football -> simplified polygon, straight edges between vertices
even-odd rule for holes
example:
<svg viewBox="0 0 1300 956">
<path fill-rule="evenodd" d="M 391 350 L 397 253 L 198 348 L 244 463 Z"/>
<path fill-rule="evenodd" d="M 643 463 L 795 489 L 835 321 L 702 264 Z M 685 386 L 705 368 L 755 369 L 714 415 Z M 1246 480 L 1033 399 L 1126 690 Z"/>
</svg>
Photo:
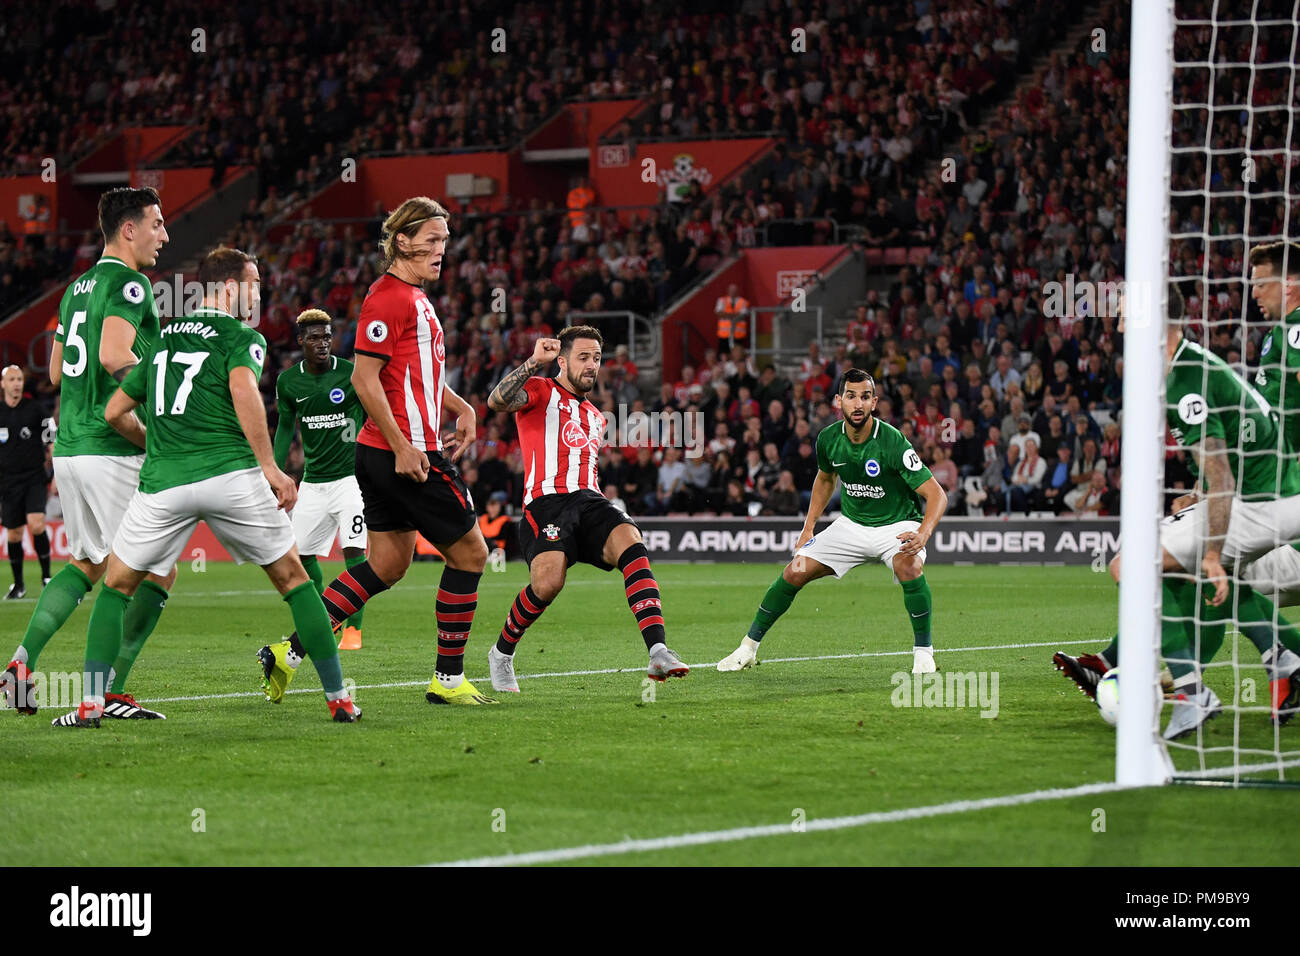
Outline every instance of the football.
<svg viewBox="0 0 1300 956">
<path fill-rule="evenodd" d="M 1116 726 L 1117 722 L 1119 705 L 1118 694 L 1118 686 L 1119 672 L 1117 667 L 1107 671 L 1100 680 L 1096 688 L 1096 702 L 1101 715 L 1104 721 L 1111 726 Z"/>
</svg>

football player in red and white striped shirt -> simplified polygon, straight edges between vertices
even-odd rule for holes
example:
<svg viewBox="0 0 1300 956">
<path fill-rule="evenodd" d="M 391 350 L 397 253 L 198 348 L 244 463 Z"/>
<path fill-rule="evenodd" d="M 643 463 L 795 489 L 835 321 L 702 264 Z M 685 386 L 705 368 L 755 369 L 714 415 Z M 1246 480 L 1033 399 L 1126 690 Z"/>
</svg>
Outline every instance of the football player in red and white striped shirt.
<svg viewBox="0 0 1300 956">
<path fill-rule="evenodd" d="M 370 599 L 400 581 L 412 563 L 417 532 L 438 547 L 446 562 L 436 599 L 437 659 L 426 697 L 430 703 L 463 704 L 496 703 L 478 692 L 464 676 L 464 652 L 477 604 L 477 589 L 489 552 L 478 525 L 471 496 L 454 463 L 476 438 L 475 410 L 446 385 L 444 332 L 422 283 L 438 279 L 449 233 L 447 209 L 425 196 L 404 201 L 385 221 L 383 247 L 389 270 L 369 288 L 359 320 L 352 384 L 369 417 L 357 438 L 355 472 L 362 494 L 369 541 L 369 560 L 347 570 L 324 589 L 323 599 L 336 629 Z M 449 459 L 439 433 L 444 409 L 456 418 L 455 437 L 448 442 Z M 291 637 L 286 653 L 276 653 L 277 666 L 294 669 L 300 654 Z"/>
<path fill-rule="evenodd" d="M 579 561 L 607 571 L 617 566 L 622 572 L 627 599 L 650 655 L 649 676 L 657 680 L 686 676 L 690 669 L 666 646 L 660 594 L 639 529 L 631 519 L 607 500 L 599 488 L 596 459 L 604 439 L 605 418 L 587 398 L 600 368 L 603 341 L 599 331 L 586 325 L 563 329 L 558 338 L 541 338 L 531 358 L 504 378 L 487 400 L 493 410 L 515 412 L 526 475 L 524 519 L 519 522 L 520 545 L 530 569 L 530 582 L 516 598 L 496 644 L 489 652 L 490 675 L 495 690 L 519 692 L 512 660 L 518 641 L 562 590 L 568 567 Z M 559 373 L 554 379 L 538 375 L 558 357 Z"/>
</svg>

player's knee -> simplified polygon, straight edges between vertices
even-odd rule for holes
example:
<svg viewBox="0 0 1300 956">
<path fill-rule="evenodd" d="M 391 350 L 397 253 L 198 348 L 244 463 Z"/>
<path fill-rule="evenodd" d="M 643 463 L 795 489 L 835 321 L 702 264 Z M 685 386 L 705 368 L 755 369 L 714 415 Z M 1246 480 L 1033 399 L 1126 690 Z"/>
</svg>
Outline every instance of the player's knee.
<svg viewBox="0 0 1300 956">
<path fill-rule="evenodd" d="M 133 596 L 144 576 L 123 565 L 117 565 L 109 568 L 104 577 L 104 585 L 129 597 Z"/>
<path fill-rule="evenodd" d="M 27 522 L 29 530 L 32 535 L 38 535 L 42 533 L 46 530 L 46 523 L 43 515 L 38 516 L 33 516 L 29 517 Z"/>
<path fill-rule="evenodd" d="M 466 540 L 456 550 L 454 557 L 450 554 L 446 555 L 449 565 L 464 570 L 481 572 L 486 565 L 489 553 L 486 541 L 480 534 L 473 540 Z"/>
<path fill-rule="evenodd" d="M 534 580 L 530 581 L 530 586 L 539 599 L 548 603 L 554 600 L 560 593 L 564 585 L 565 577 L 561 574 L 541 574 Z"/>
<path fill-rule="evenodd" d="M 1115 583 L 1119 583 L 1121 566 L 1121 556 L 1118 551 L 1108 564 L 1108 570 L 1111 577 Z"/>
<path fill-rule="evenodd" d="M 98 563 L 92 563 L 86 560 L 73 558 L 70 563 L 83 573 L 90 580 L 92 584 L 98 584 L 105 572 L 107 564 L 106 560 Z"/>
<path fill-rule="evenodd" d="M 923 565 L 916 556 L 907 556 L 899 555 L 894 560 L 894 572 L 900 581 L 907 581 L 914 580 L 920 577 L 923 571 Z"/>
<path fill-rule="evenodd" d="M 802 587 L 810 580 L 810 576 L 805 568 L 801 566 L 796 566 L 797 562 L 792 560 L 785 568 L 782 575 L 783 579 L 788 583 L 796 587 Z"/>
<path fill-rule="evenodd" d="M 22 541 L 22 527 L 20 526 L 16 528 L 7 528 L 7 541 L 10 543 L 16 543 Z"/>
<path fill-rule="evenodd" d="M 409 567 L 409 563 L 404 565 L 396 561 L 377 560 L 373 555 L 369 562 L 372 569 L 382 582 L 390 588 L 399 582 L 405 575 Z"/>
</svg>

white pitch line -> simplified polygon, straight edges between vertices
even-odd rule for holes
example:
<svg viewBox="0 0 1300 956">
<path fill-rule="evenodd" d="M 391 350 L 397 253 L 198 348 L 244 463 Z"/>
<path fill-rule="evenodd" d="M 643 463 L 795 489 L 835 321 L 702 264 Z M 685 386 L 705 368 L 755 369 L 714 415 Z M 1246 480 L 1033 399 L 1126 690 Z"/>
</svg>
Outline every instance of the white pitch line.
<svg viewBox="0 0 1300 956">
<path fill-rule="evenodd" d="M 1203 779 L 1212 780 L 1217 778 L 1238 776 L 1273 771 L 1293 767 L 1300 766 L 1300 759 L 1282 759 L 1284 760 L 1267 763 L 1234 765 L 1230 764 L 1219 767 L 1213 767 L 1202 770 L 1188 771 L 1174 771 L 1174 777 L 1180 779 Z"/>
<path fill-rule="evenodd" d="M 179 586 L 172 591 L 171 598 L 200 597 L 264 596 L 269 599 L 279 599 L 279 595 L 268 587 L 211 591 L 192 591 Z M 718 582 L 710 580 L 685 580 L 672 582 L 670 589 L 699 587 L 716 588 Z M 566 581 L 565 588 L 582 587 L 608 587 L 605 578 Z M 426 591 L 439 589 L 441 585 L 437 583 L 411 583 L 400 584 L 402 591 Z M 998 590 L 1041 589 L 1041 584 L 999 583 Z M 957 582 L 945 582 L 944 588 L 985 588 L 984 584 Z M 1093 589 L 1093 584 L 1054 584 L 1053 588 L 1073 590 Z M 490 574 L 485 574 L 483 578 L 492 584 Z"/>
<path fill-rule="evenodd" d="M 184 588 L 172 591 L 172 598 L 202 597 L 262 596 L 279 600 L 279 596 L 271 588 L 257 588 L 211 591 L 191 591 Z M 697 587 L 717 588 L 717 582 L 710 580 L 696 581 L 673 581 L 669 590 Z M 605 579 L 567 580 L 564 588 L 583 587 L 609 587 Z M 404 591 L 426 591 L 439 589 L 439 584 L 404 583 L 399 586 Z M 998 590 L 1041 590 L 1042 584 L 998 584 Z M 983 584 L 952 582 L 945 582 L 944 588 L 986 588 Z M 1053 588 L 1075 590 L 1093 589 L 1093 584 L 1055 584 Z"/>
<path fill-rule="evenodd" d="M 656 838 L 628 839 L 617 843 L 600 844 L 473 858 L 426 864 L 430 866 L 509 866 L 541 864 L 660 850 L 794 834 L 791 822 L 698 832 Z M 823 832 L 948 815 L 1112 792 L 1128 788 L 1112 781 L 1063 789 L 1050 789 L 976 800 L 960 800 L 942 804 L 829 818 L 807 820 L 804 824 L 804 832 Z"/>
<path fill-rule="evenodd" d="M 906 656 L 912 653 L 911 649 L 904 651 L 886 651 L 776 658 L 765 658 L 759 664 L 789 663 L 899 656 Z M 1095 639 L 945 648 L 940 653 L 947 654 L 961 652 L 1059 647 L 1098 643 Z M 516 680 L 524 680 L 559 677 L 596 676 L 643 671 L 645 664 L 631 667 L 539 673 L 518 676 Z M 140 699 L 142 703 L 167 703 L 254 697 L 262 697 L 261 692 L 237 692 L 233 693 L 162 698 Z M 353 686 L 357 690 L 382 689 L 427 685 L 428 681 L 418 680 Z M 286 691 L 286 694 L 320 693 L 321 687 L 301 687 Z M 693 669 L 707 669 L 716 665 L 716 660 L 704 663 L 687 665 Z M 470 679 L 476 681 L 490 679 L 483 676 Z"/>
</svg>

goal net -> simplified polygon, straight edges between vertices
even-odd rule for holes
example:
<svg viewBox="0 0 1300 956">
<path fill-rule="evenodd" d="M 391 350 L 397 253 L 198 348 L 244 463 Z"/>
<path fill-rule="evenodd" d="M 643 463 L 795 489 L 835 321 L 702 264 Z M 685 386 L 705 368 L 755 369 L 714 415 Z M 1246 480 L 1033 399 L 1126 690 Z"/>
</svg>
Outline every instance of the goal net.
<svg viewBox="0 0 1300 956">
<path fill-rule="evenodd" d="M 1300 781 L 1300 716 L 1287 725 L 1276 719 L 1277 698 L 1287 692 L 1288 642 L 1300 650 L 1300 633 L 1287 625 L 1300 619 L 1300 525 L 1285 499 L 1297 493 L 1298 456 L 1287 439 L 1286 407 L 1300 408 L 1300 312 L 1290 316 L 1297 330 L 1288 344 L 1286 316 L 1300 306 L 1300 281 L 1285 281 L 1300 265 L 1294 248 L 1300 217 L 1300 89 L 1296 78 L 1300 0 L 1154 0 L 1132 6 L 1126 272 L 1129 311 L 1125 350 L 1120 667 L 1125 687 L 1117 740 L 1117 781 L 1134 784 L 1201 781 L 1272 785 Z M 1215 589 L 1202 565 L 1211 528 L 1229 512 L 1231 529 L 1222 549 L 1230 589 L 1219 607 L 1208 602 Z M 1273 246 L 1283 258 L 1278 265 L 1261 264 L 1256 249 Z M 1201 503 L 1175 513 L 1174 502 L 1195 488 Z M 1170 324 L 1182 329 L 1185 344 L 1168 337 Z M 1165 553 L 1182 568 L 1161 570 Z M 1140 435 L 1166 436 L 1146 448 Z M 1193 727 L 1170 740 L 1191 714 Z M 1187 639 L 1186 651 L 1176 651 L 1180 629 Z"/>
</svg>

